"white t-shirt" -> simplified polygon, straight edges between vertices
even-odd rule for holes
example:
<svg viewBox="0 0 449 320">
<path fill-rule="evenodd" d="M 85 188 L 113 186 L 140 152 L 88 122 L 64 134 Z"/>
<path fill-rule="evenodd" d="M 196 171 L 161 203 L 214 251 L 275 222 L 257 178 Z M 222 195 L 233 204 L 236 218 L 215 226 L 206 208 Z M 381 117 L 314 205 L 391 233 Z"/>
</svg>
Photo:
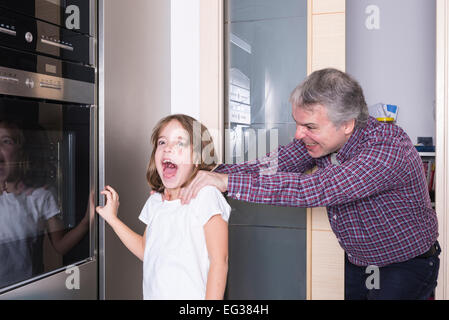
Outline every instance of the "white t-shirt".
<svg viewBox="0 0 449 320">
<path fill-rule="evenodd" d="M 219 214 L 224 220 L 228 221 L 231 208 L 219 190 L 214 187 L 208 186 L 200 190 L 196 198 L 186 205 L 181 205 L 181 200 L 163 201 L 160 193 L 153 194 L 147 201 L 139 217 L 147 226 L 143 270 L 143 293 L 144 299 L 169 300 L 196 300 L 205 299 L 207 279 L 209 268 L 209 262 L 204 230 L 204 226 L 212 216 Z"/>
<path fill-rule="evenodd" d="M 44 234 L 46 227 L 47 220 L 61 212 L 53 195 L 50 191 L 43 188 L 38 188 L 28 195 L 25 192 L 19 195 L 4 192 L 0 194 L 0 287 L 4 287 L 11 284 L 25 280 L 43 272 L 43 260 L 42 243 Z"/>
</svg>

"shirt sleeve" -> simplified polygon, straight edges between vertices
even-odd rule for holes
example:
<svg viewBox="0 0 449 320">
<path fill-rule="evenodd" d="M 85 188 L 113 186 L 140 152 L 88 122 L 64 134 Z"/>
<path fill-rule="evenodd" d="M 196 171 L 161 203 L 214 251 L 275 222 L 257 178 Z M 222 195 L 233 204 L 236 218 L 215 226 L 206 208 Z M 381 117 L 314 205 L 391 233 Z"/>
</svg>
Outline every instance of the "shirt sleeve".
<svg viewBox="0 0 449 320">
<path fill-rule="evenodd" d="M 153 219 L 154 211 L 153 209 L 152 211 L 152 196 L 150 196 L 146 202 L 139 216 L 139 220 L 140 220 L 148 226 L 150 226 Z"/>
<path fill-rule="evenodd" d="M 36 193 L 37 197 L 42 197 L 41 213 L 44 219 L 47 220 L 61 213 L 61 212 L 55 197 L 51 191 L 49 190 L 42 189 L 38 189 Z"/>
<path fill-rule="evenodd" d="M 293 142 L 285 146 L 280 146 L 277 150 L 267 154 L 266 156 L 260 159 L 238 164 L 223 164 L 218 167 L 215 172 L 230 174 L 236 174 L 240 173 L 251 174 L 257 174 L 270 175 L 277 172 L 292 172 L 303 173 L 312 168 L 315 164 L 315 160 L 308 153 L 304 145 L 301 141 L 295 139 Z"/>
<path fill-rule="evenodd" d="M 220 214 L 223 219 L 227 222 L 229 220 L 231 208 L 222 194 L 217 188 L 210 186 L 206 186 L 200 190 L 195 200 L 195 207 L 194 205 L 195 214 L 203 226 L 209 221 L 211 217 L 215 215 Z"/>
<path fill-rule="evenodd" d="M 405 150 L 390 143 L 378 143 L 365 149 L 356 156 L 340 165 L 329 165 L 309 175 L 292 172 L 281 172 L 271 175 L 245 174 L 229 174 L 228 196 L 243 201 L 285 206 L 310 207 L 330 206 L 352 202 L 396 187 L 403 184 L 410 169 L 407 164 Z"/>
</svg>

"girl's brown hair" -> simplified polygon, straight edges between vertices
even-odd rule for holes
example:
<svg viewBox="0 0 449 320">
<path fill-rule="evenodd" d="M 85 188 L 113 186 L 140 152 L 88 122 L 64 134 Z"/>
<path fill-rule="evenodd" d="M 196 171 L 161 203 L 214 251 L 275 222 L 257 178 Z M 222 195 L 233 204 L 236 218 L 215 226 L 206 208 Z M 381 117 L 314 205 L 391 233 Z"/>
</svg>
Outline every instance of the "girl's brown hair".
<svg viewBox="0 0 449 320">
<path fill-rule="evenodd" d="M 155 155 L 158 141 L 160 133 L 168 123 L 174 120 L 178 121 L 187 132 L 189 135 L 189 141 L 192 146 L 192 158 L 195 165 L 192 175 L 190 177 L 181 187 L 187 186 L 193 179 L 199 170 L 205 170 L 210 171 L 217 165 L 218 161 L 215 151 L 212 138 L 207 128 L 198 121 L 188 115 L 180 114 L 175 114 L 166 117 L 160 120 L 152 132 L 151 140 L 153 148 L 147 171 L 147 180 L 151 189 L 157 192 L 163 192 L 165 188 L 159 175 L 156 168 Z"/>
</svg>

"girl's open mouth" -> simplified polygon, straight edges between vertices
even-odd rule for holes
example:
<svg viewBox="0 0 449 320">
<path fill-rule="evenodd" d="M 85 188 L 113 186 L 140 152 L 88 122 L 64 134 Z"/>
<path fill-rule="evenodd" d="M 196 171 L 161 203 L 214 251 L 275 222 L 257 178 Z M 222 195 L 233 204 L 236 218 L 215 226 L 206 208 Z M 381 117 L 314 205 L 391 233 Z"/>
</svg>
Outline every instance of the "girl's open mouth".
<svg viewBox="0 0 449 320">
<path fill-rule="evenodd" d="M 169 160 L 163 160 L 162 165 L 163 170 L 163 174 L 164 178 L 171 178 L 175 176 L 177 172 L 178 166 L 174 163 Z"/>
</svg>

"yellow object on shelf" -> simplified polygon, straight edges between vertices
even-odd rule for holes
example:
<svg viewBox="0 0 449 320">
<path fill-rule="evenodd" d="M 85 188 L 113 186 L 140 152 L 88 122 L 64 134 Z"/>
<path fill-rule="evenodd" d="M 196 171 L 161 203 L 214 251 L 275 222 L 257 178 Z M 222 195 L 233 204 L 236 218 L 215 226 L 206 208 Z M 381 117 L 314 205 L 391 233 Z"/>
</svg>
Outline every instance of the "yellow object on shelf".
<svg viewBox="0 0 449 320">
<path fill-rule="evenodd" d="M 375 119 L 379 120 L 377 121 L 384 122 L 394 122 L 395 120 L 394 118 L 390 117 L 380 117 Z"/>
</svg>

